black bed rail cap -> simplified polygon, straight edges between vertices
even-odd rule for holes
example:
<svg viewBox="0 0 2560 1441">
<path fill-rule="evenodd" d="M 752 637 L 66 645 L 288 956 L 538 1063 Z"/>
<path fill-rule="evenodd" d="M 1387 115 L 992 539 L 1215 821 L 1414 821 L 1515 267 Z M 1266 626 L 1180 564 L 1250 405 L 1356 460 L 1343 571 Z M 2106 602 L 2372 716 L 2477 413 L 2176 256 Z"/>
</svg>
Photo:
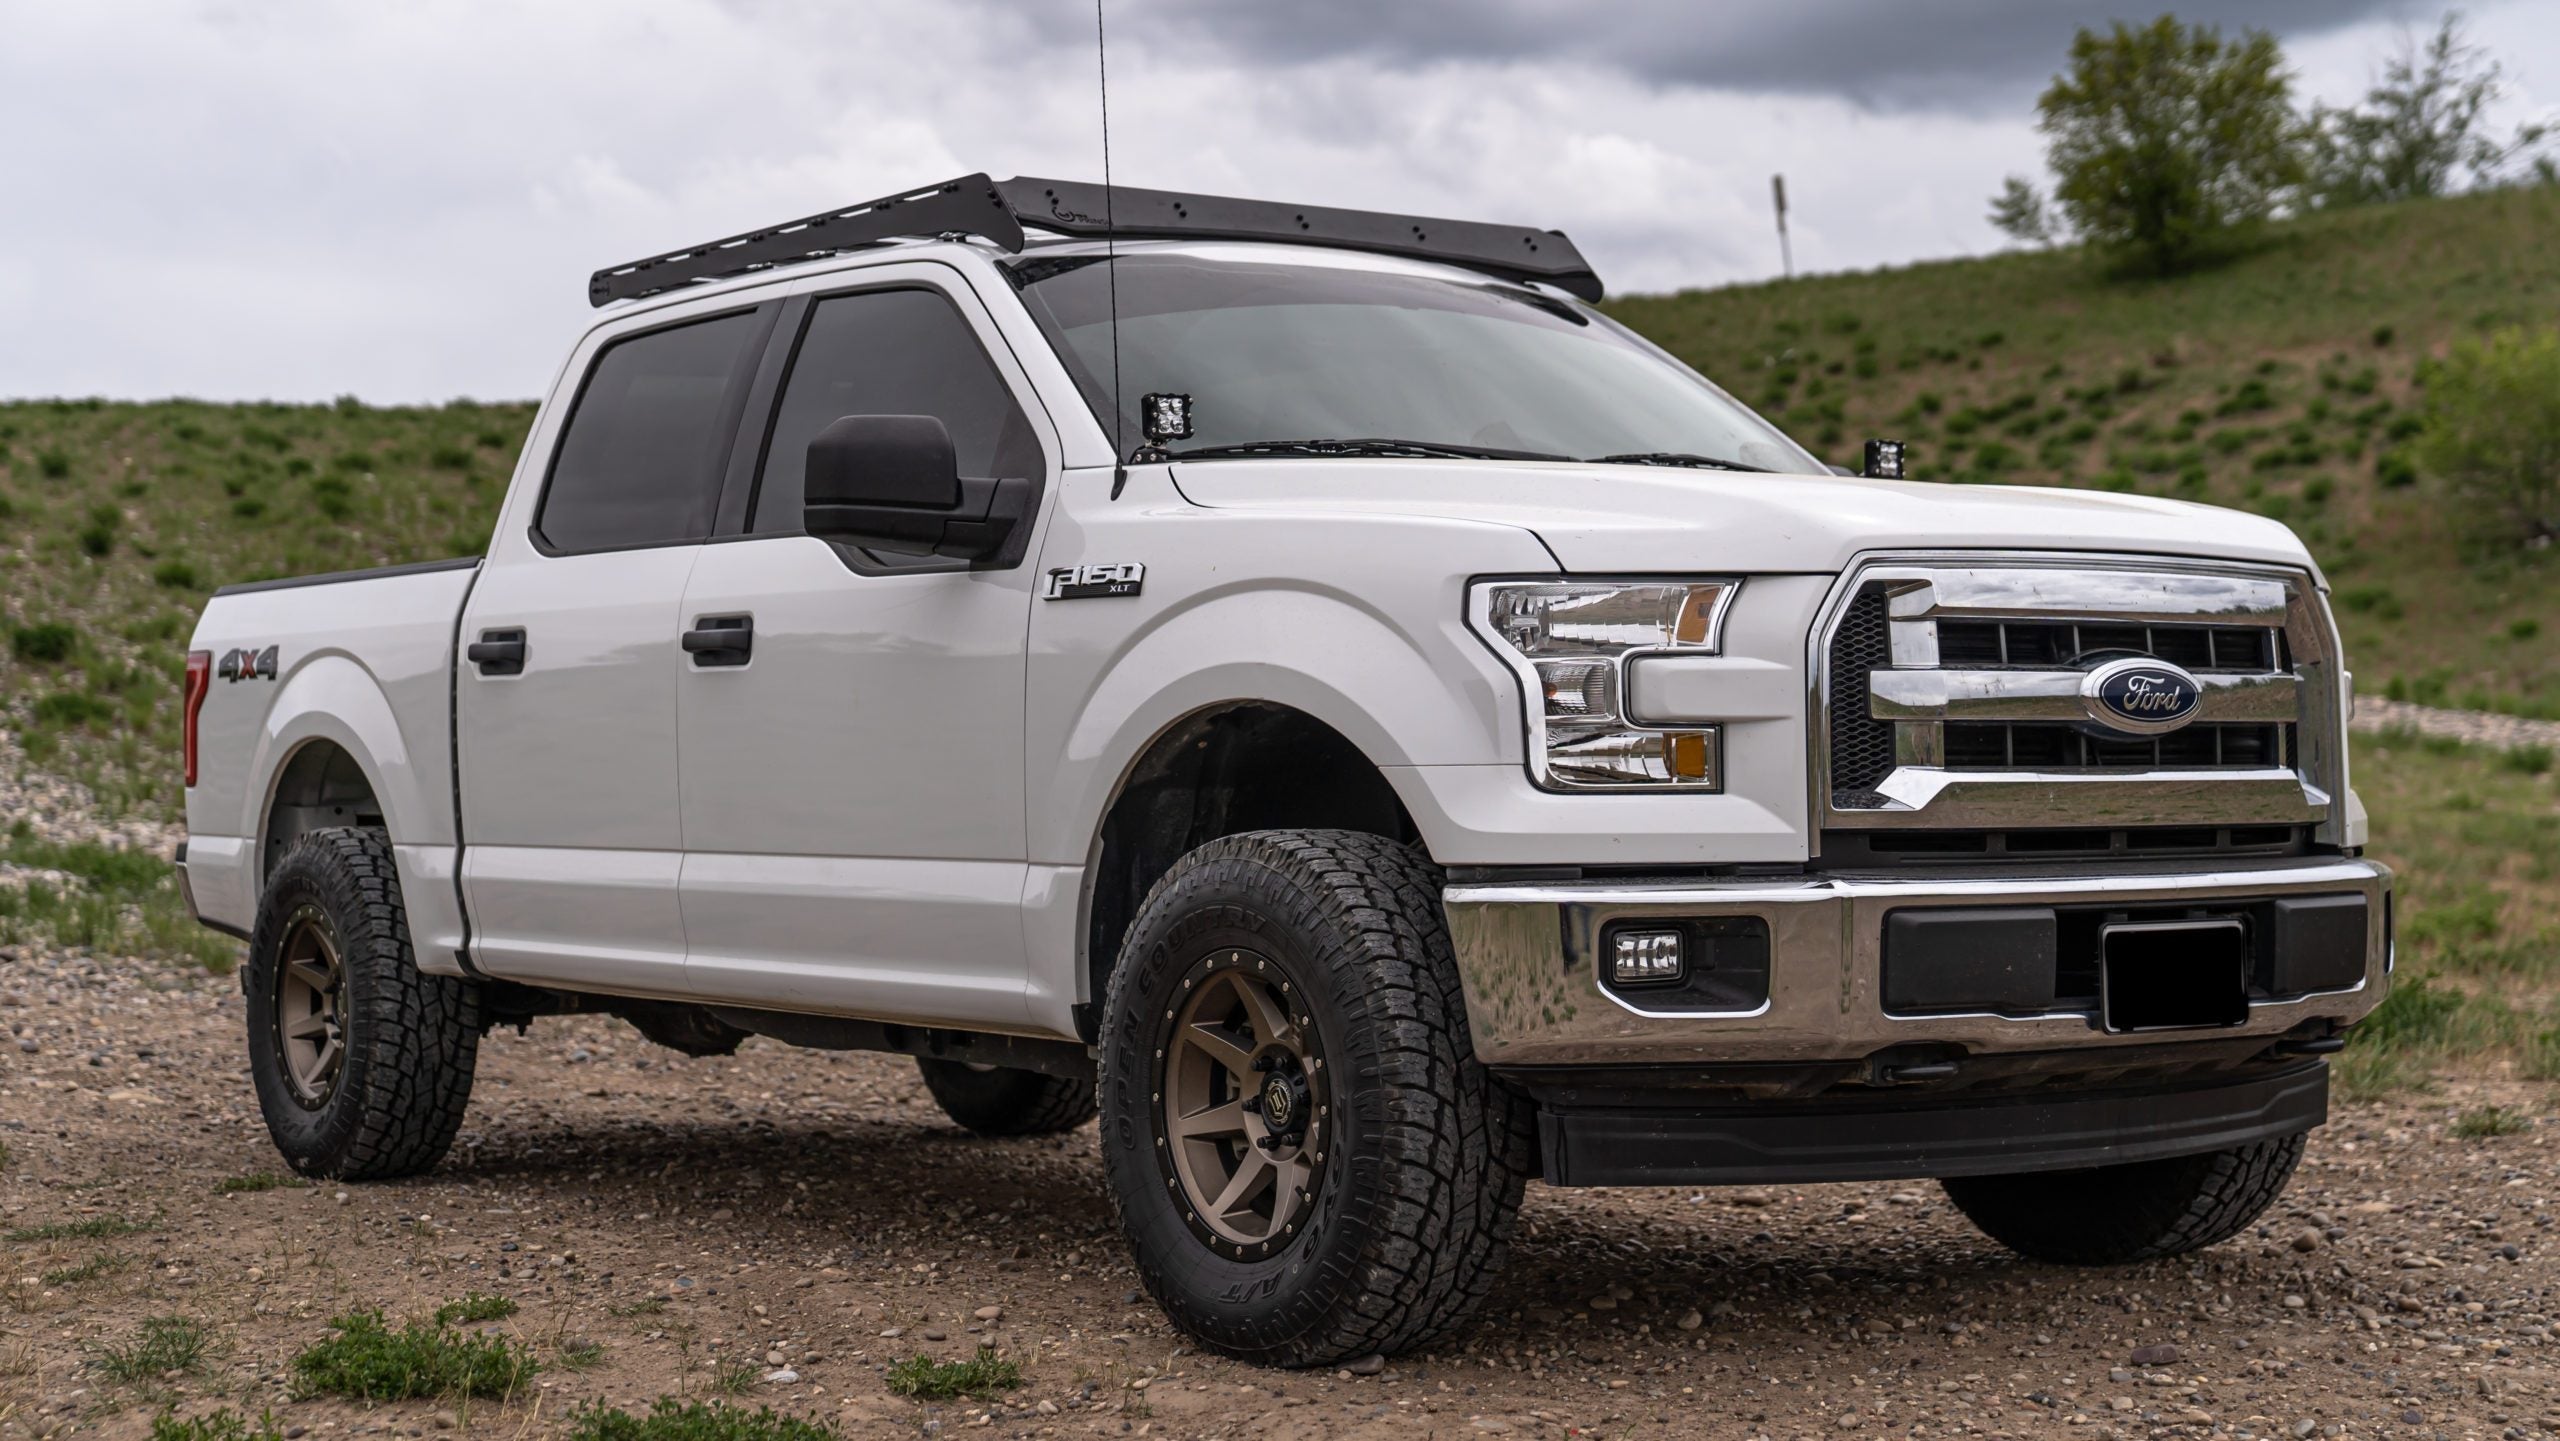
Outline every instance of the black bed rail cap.
<svg viewBox="0 0 2560 1441">
<path fill-rule="evenodd" d="M 1605 293 L 1600 280 L 1570 239 L 1560 231 L 1124 187 L 1106 196 L 1101 184 L 1022 177 L 998 182 L 981 173 L 596 271 L 590 281 L 590 304 L 600 306 L 831 255 L 896 238 L 977 235 L 1012 253 L 1024 249 L 1026 225 L 1072 237 L 1189 238 L 1313 244 L 1436 261 L 1516 280 L 1543 282 L 1594 303 Z"/>
<path fill-rule="evenodd" d="M 1022 228 L 992 179 L 980 173 L 599 270 L 590 279 L 590 303 L 595 306 L 662 293 L 692 283 L 723 279 L 899 238 L 956 234 L 979 235 L 1012 252 L 1024 245 Z"/>
<path fill-rule="evenodd" d="M 1605 292 L 1598 276 L 1570 239 L 1561 231 L 1115 186 L 1107 212 L 1103 185 L 1020 176 L 997 183 L 999 191 L 1021 224 L 1074 236 L 1141 238 L 1205 238 L 1316 244 L 1437 261 L 1514 279 L 1546 282 L 1588 301 L 1597 302 Z"/>
</svg>

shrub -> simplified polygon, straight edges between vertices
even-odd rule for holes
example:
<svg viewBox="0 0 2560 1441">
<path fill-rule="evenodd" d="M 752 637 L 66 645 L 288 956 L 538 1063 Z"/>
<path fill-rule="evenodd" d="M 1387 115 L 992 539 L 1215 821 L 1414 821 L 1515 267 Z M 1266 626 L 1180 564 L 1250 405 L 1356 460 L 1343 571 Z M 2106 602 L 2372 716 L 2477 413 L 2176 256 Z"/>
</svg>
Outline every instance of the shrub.
<svg viewBox="0 0 2560 1441">
<path fill-rule="evenodd" d="M 2530 617 L 2522 617 L 2510 622 L 2506 633 L 2512 639 L 2521 641 L 2534 639 L 2540 634 L 2541 624 L 2538 618 Z"/>
<path fill-rule="evenodd" d="M 39 696 L 32 709 L 34 718 L 41 726 L 65 729 L 85 728 L 111 721 L 118 714 L 113 706 L 86 693 L 69 691 L 56 691 Z"/>
<path fill-rule="evenodd" d="M 149 1441 L 283 1441 L 283 1429 L 272 1413 L 262 1412 L 255 1422 L 226 1407 L 193 1418 L 181 1419 L 172 1414 L 164 1414 L 153 1419 Z"/>
<path fill-rule="evenodd" d="M 2425 392 L 2425 431 L 2416 439 L 2416 457 L 2421 469 L 2442 483 L 2485 540 L 2542 544 L 2560 535 L 2560 332 L 2507 331 L 2486 339 L 2458 341 Z"/>
<path fill-rule="evenodd" d="M 174 1314 L 147 1318 L 130 1341 L 119 1343 L 100 1342 L 91 1344 L 92 1362 L 110 1380 L 127 1383 L 155 1380 L 170 1371 L 191 1372 L 201 1367 L 209 1346 L 209 1337 L 200 1324 Z"/>
<path fill-rule="evenodd" d="M 694 1401 L 680 1403 L 672 1397 L 660 1397 L 646 1416 L 634 1417 L 625 1412 L 596 1405 L 573 1413 L 567 1434 L 571 1441 L 835 1441 L 840 1433 L 823 1423 L 782 1415 L 764 1407 L 751 1412 L 714 1402 Z"/>
<path fill-rule="evenodd" d="M 76 645 L 78 636 L 74 628 L 66 624 L 48 622 L 15 628 L 11 637 L 11 652 L 20 662 L 57 663 L 69 659 Z"/>
<path fill-rule="evenodd" d="M 184 560 L 171 558 L 160 562 L 153 568 L 152 577 L 155 583 L 165 588 L 190 590 L 200 588 L 200 578 L 192 565 Z"/>
<path fill-rule="evenodd" d="M 2387 489 L 2400 489 L 2414 486 L 2419 478 L 2416 465 L 2405 452 L 2393 450 L 2379 453 L 2376 458 L 2375 469 L 2378 484 Z"/>
<path fill-rule="evenodd" d="M 992 1346 L 980 1345 L 972 1359 L 960 1362 L 938 1362 L 919 1354 L 891 1365 L 886 1376 L 889 1387 L 896 1394 L 929 1400 L 946 1400 L 965 1395 L 975 1397 L 1022 1384 L 1017 1363 L 998 1358 Z"/>
<path fill-rule="evenodd" d="M 2273 395 L 2263 379 L 2252 377 L 2240 383 L 2216 408 L 2215 415 L 2223 417 L 2272 409 L 2275 403 Z"/>
<path fill-rule="evenodd" d="M 61 479 L 69 476 L 72 466 L 71 459 L 67 454 L 57 449 L 47 449 L 37 452 L 36 459 L 41 474 L 50 479 Z"/>
<path fill-rule="evenodd" d="M 112 504 L 101 502 L 91 507 L 86 522 L 76 535 L 83 551 L 93 557 L 103 558 L 112 551 L 123 520 L 122 512 Z"/>
<path fill-rule="evenodd" d="M 352 508 L 352 490 L 348 482 L 340 476 L 333 474 L 316 477 L 309 483 L 316 507 L 327 519 L 341 521 L 347 518 Z"/>
<path fill-rule="evenodd" d="M 388 1328 L 380 1310 L 349 1313 L 330 1322 L 334 1335 L 301 1351 L 290 1364 L 298 1388 L 305 1394 L 326 1394 L 373 1401 L 456 1395 L 496 1397 L 511 1393 L 538 1372 L 539 1364 L 524 1345 L 502 1336 L 466 1334 L 445 1325 L 412 1322 L 396 1332 Z"/>
<path fill-rule="evenodd" d="M 2404 612 L 2402 602 L 2386 584 L 2368 584 L 2345 588 L 2337 593 L 2337 601 L 2342 608 L 2359 613 L 2376 615 L 2380 619 L 2391 620 L 2400 618 Z"/>
<path fill-rule="evenodd" d="M 2499 761 L 2504 768 L 2529 775 L 2541 775 L 2551 770 L 2554 760 L 2554 753 L 2550 747 L 2536 744 L 2528 744 L 2507 749 L 2500 753 Z"/>
<path fill-rule="evenodd" d="M 429 454 L 429 464 L 435 468 L 460 471 L 469 469 L 473 459 L 468 451 L 458 446 L 447 444 L 434 447 Z"/>
<path fill-rule="evenodd" d="M 475 1293 L 439 1307 L 435 1313 L 435 1320 L 440 1325 L 483 1323 L 507 1318 L 516 1314 L 519 1306 L 512 1299 L 495 1295 Z"/>
<path fill-rule="evenodd" d="M 2499 1105 L 2488 1105 L 2471 1109 L 2461 1114 L 2453 1126 L 2453 1134 L 2464 1139 L 2482 1139 L 2519 1133 L 2530 1128 L 2532 1119 L 2521 1113 Z"/>
</svg>

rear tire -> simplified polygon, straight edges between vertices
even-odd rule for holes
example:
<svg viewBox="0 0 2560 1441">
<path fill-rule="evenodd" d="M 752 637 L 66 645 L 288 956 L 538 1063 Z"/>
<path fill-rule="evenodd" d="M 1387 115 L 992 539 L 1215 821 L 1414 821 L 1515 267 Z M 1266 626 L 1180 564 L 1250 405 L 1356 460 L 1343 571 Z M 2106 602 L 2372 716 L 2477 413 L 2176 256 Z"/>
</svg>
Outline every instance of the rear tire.
<svg viewBox="0 0 2560 1441">
<path fill-rule="evenodd" d="M 243 977 L 252 1078 L 270 1134 L 286 1161 L 300 1174 L 344 1180 L 386 1179 L 426 1172 L 443 1156 L 460 1127 L 472 1085 L 483 1018 L 478 988 L 466 980 L 425 974 L 416 967 L 389 845 L 380 831 L 333 827 L 303 835 L 277 867 L 262 896 Z"/>
<path fill-rule="evenodd" d="M 1093 1084 L 1018 1068 L 980 1065 L 918 1056 L 917 1065 L 928 1090 L 951 1121 L 981 1136 L 1002 1137 L 1050 1134 L 1074 1130 L 1097 1113 Z"/>
<path fill-rule="evenodd" d="M 1475 1060 L 1441 906 L 1441 873 L 1412 848 L 1375 835 L 1337 831 L 1267 831 L 1220 838 L 1182 857 L 1154 887 L 1135 918 L 1110 983 L 1102 1033 L 1102 1146 L 1111 1187 L 1143 1284 L 1179 1328 L 1215 1350 L 1261 1364 L 1313 1366 L 1424 1347 L 1459 1328 L 1492 1286 L 1531 1160 L 1533 1115 Z"/>
<path fill-rule="evenodd" d="M 2034 1260 L 2073 1265 L 2113 1265 L 2185 1254 L 2227 1239 L 2253 1223 L 2282 1193 L 2303 1153 L 2308 1133 L 2197 1155 L 2069 1171 L 1945 1179 L 1941 1184 L 1952 1203 L 1989 1237 Z"/>
</svg>

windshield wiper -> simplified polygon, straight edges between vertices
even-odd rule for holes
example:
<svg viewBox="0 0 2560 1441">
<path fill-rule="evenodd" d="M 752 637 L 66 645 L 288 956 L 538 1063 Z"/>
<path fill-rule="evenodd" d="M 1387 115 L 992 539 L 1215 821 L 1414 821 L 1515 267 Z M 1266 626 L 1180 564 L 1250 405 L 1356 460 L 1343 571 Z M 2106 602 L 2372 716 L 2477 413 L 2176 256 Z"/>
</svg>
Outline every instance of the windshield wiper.
<svg viewBox="0 0 2560 1441">
<path fill-rule="evenodd" d="M 1767 468 L 1700 454 L 1673 452 L 1635 452 L 1604 455 L 1590 458 L 1586 463 L 1633 464 L 1694 468 L 1739 472 L 1768 473 Z"/>
<path fill-rule="evenodd" d="M 1280 456 L 1491 459 L 1496 460 L 1561 461 L 1570 457 L 1548 453 L 1385 438 L 1354 438 L 1263 441 L 1193 448 L 1168 453 L 1170 460 Z"/>
</svg>

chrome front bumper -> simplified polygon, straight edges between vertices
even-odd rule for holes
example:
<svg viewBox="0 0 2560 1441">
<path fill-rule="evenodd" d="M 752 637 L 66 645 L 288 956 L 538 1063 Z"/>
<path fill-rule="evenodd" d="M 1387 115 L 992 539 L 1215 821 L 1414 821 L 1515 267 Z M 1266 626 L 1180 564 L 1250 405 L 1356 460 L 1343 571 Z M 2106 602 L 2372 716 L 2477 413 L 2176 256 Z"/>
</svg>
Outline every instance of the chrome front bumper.
<svg viewBox="0 0 2560 1441">
<path fill-rule="evenodd" d="M 2382 1000 L 2391 964 L 2388 868 L 2359 858 L 2287 860 L 2207 872 L 2162 868 L 1985 873 L 1981 868 L 1652 883 L 1609 881 L 1456 884 L 1446 889 L 1445 902 L 1477 1056 L 1493 1066 L 1856 1061 L 1897 1047 L 1946 1046 L 1970 1055 L 2089 1051 L 2177 1042 L 2281 1037 L 2310 1021 L 2344 1025 L 2364 1016 Z M 2023 1017 L 1987 1014 L 1896 1016 L 1885 1011 L 1881 989 L 1883 920 L 1894 909 L 1931 906 L 2234 905 L 2288 895 L 2361 893 L 2369 904 L 2364 979 L 2351 989 L 2252 1003 L 2245 1025 L 2213 1030 L 2111 1034 L 2084 1010 Z M 1619 920 L 1758 916 L 1771 933 L 1769 998 L 1750 1012 L 1649 1013 L 1601 986 L 1596 967 L 1603 930 Z"/>
</svg>

